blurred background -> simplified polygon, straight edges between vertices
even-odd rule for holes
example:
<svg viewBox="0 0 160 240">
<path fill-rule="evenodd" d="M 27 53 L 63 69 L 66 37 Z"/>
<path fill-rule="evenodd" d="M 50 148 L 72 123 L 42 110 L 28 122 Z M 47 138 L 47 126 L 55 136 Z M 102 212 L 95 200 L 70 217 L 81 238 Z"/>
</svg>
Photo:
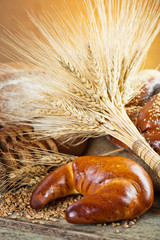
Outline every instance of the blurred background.
<svg viewBox="0 0 160 240">
<path fill-rule="evenodd" d="M 3 26 L 14 33 L 15 33 L 18 25 L 17 20 L 21 23 L 27 28 L 35 32 L 37 32 L 37 31 L 34 25 L 29 20 L 27 15 L 26 10 L 30 11 L 32 10 L 36 13 L 37 13 L 43 9 L 45 11 L 50 11 L 51 8 L 53 8 L 60 11 L 64 14 L 65 14 L 65 1 L 69 8 L 70 8 L 72 13 L 75 13 L 77 7 L 76 0 L 26 0 L 28 1 L 20 0 L 0 0 L 0 33 L 4 32 L 3 31 Z M 144 68 L 156 68 L 160 63 L 160 34 L 159 34 L 152 45 L 146 60 L 145 63 Z M 10 61 L 4 56 L 0 55 L 0 62 L 5 62 Z M 77 0 L 81 7 L 82 2 L 81 0 Z"/>
</svg>

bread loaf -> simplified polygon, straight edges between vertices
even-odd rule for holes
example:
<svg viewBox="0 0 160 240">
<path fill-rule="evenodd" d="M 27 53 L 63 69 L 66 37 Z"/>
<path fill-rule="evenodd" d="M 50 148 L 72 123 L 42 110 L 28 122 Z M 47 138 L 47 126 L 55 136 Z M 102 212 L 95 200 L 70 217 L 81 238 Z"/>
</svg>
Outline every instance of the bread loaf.
<svg viewBox="0 0 160 240">
<path fill-rule="evenodd" d="M 72 164 L 68 164 L 63 166 L 49 174 L 35 189 L 32 194 L 31 203 L 31 208 L 39 208 L 43 207 L 52 200 L 72 194 L 79 193 L 85 197 L 79 200 L 67 209 L 66 214 L 66 220 L 71 223 L 87 223 L 108 222 L 128 219 L 132 219 L 141 215 L 150 208 L 153 202 L 153 186 L 150 177 L 143 168 L 132 160 L 122 157 L 93 157 L 88 156 L 84 157 L 80 157 L 75 159 Z"/>
</svg>

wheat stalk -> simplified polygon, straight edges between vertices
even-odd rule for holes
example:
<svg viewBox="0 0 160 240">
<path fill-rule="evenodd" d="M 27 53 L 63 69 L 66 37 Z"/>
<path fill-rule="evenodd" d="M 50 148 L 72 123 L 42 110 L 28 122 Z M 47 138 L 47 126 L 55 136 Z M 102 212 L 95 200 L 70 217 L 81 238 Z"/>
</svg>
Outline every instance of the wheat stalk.
<svg viewBox="0 0 160 240">
<path fill-rule="evenodd" d="M 10 190 L 12 190 L 24 185 L 31 186 L 35 185 L 38 182 L 50 171 L 54 168 L 62 165 L 72 161 L 76 156 L 67 155 L 57 152 L 57 147 L 54 140 L 50 138 L 40 139 L 35 139 L 34 131 L 32 127 L 21 125 L 18 126 L 10 126 L 10 128 L 1 128 L 0 131 L 0 191 L 3 192 Z"/>
<path fill-rule="evenodd" d="M 29 122 L 34 128 L 39 135 L 57 138 L 71 136 L 74 138 L 79 137 L 87 138 L 101 136 L 109 134 L 118 139 L 127 145 L 149 165 L 160 177 L 160 158 L 148 144 L 128 117 L 126 113 L 125 107 L 139 92 L 141 88 L 151 75 L 159 75 L 158 71 L 150 71 L 147 77 L 138 72 L 153 41 L 160 29 L 160 0 L 145 0 L 141 1 L 123 0 L 93 0 L 84 0 L 85 9 L 87 14 L 87 20 L 80 11 L 78 22 L 72 15 L 72 21 L 70 22 L 60 17 L 53 21 L 52 15 L 43 14 L 38 18 L 33 14 L 29 16 L 44 38 L 40 39 L 34 34 L 29 32 L 27 29 L 23 29 L 24 34 L 18 36 L 6 31 L 7 37 L 3 37 L 4 41 L 18 52 L 17 59 L 32 66 L 32 74 L 28 74 L 15 69 L 10 69 L 19 81 L 24 92 L 23 101 L 16 91 L 17 96 L 14 99 L 14 106 L 8 108 L 8 112 L 2 115 L 3 124 Z M 6 94 L 6 98 L 11 104 L 13 96 Z M 15 85 L 20 84 L 15 81 Z"/>
<path fill-rule="evenodd" d="M 49 153 L 45 152 L 45 155 L 40 157 L 36 157 L 33 159 L 28 158 L 28 156 L 25 151 L 24 153 L 23 151 L 23 158 L 26 160 L 20 159 L 15 159 L 12 155 L 8 155 L 5 153 L 3 153 L 4 155 L 7 159 L 7 163 L 2 161 L 1 159 L 0 164 L 0 192 L 3 193 L 10 190 L 14 190 L 22 186 L 33 186 L 42 180 L 53 168 L 61 166 L 67 163 L 72 162 L 75 158 L 75 156 L 52 152 L 52 154 L 47 154 Z M 16 162 L 15 161 L 20 164 L 19 168 L 15 168 L 12 164 L 12 162 Z"/>
</svg>

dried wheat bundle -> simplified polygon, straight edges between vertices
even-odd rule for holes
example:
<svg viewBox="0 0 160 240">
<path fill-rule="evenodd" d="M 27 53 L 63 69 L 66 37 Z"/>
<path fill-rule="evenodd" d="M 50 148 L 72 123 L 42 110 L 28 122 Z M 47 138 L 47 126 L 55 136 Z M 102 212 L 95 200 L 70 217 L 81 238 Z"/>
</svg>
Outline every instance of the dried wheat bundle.
<svg viewBox="0 0 160 240">
<path fill-rule="evenodd" d="M 42 180 L 49 172 L 53 170 L 53 168 L 57 167 L 70 162 L 74 160 L 75 156 L 64 154 L 53 152 L 50 154 L 46 152 L 45 151 L 45 155 L 40 157 L 34 156 L 34 158 L 30 158 L 30 154 L 29 157 L 24 150 L 21 154 L 23 155 L 24 160 L 23 162 L 23 159 L 17 159 L 16 156 L 9 154 L 5 153 L 4 152 L 2 158 L 1 156 L 0 167 L 0 192 L 3 193 L 10 190 L 14 190 L 21 187 L 22 186 L 33 186 Z M 18 167 L 12 164 L 15 163 L 19 166 Z"/>
<path fill-rule="evenodd" d="M 45 175 L 55 167 L 57 167 L 72 161 L 76 157 L 74 156 L 58 153 L 58 150 L 54 140 L 50 138 L 40 139 L 39 140 L 35 139 L 34 132 L 32 127 L 23 125 L 17 126 L 10 126 L 10 128 L 1 128 L 0 131 L 0 192 L 4 192 L 9 190 L 18 188 L 25 185 L 32 186 L 39 182 Z"/>
<path fill-rule="evenodd" d="M 25 162 L 27 164 L 26 166 L 22 166 L 19 168 L 10 167 L 2 162 L 0 162 L 0 192 L 3 193 L 7 191 L 14 190 L 21 187 L 22 186 L 34 186 L 38 183 L 51 171 L 56 167 L 60 166 L 66 163 L 72 162 L 75 158 L 75 156 L 72 156 L 58 153 L 54 153 L 51 155 L 46 156 L 39 158 L 33 165 L 33 161 L 27 158 L 27 155 L 23 155 L 26 157 Z M 13 162 L 11 161 L 15 161 L 15 159 L 13 156 L 7 156 L 8 161 Z M 17 162 L 22 163 L 16 159 L 16 160 Z"/>
<path fill-rule="evenodd" d="M 10 72 L 15 74 L 15 79 L 11 79 L 7 81 L 0 83 L 0 88 L 3 92 L 1 103 L 1 119 L 2 125 L 23 123 L 32 125 L 39 136 L 59 138 L 64 137 L 74 138 L 81 137 L 85 138 L 101 136 L 108 134 L 118 139 L 127 145 L 149 165 L 160 177 L 160 158 L 144 139 L 126 114 L 125 105 L 129 103 L 139 92 L 145 82 L 151 77 L 160 74 L 157 70 L 151 70 L 138 72 L 152 43 L 159 31 L 160 27 L 160 0 L 122 0 L 124 1 L 116 0 L 84 0 L 84 6 L 87 18 L 79 11 L 79 18 L 70 17 L 71 21 L 63 18 L 63 16 L 54 18 L 50 15 L 44 14 L 37 17 L 33 14 L 29 17 L 42 34 L 42 38 L 39 38 L 28 30 L 23 28 L 23 35 L 14 35 L 6 31 L 7 36 L 3 38 L 6 43 L 17 51 L 17 58 L 8 53 L 14 60 L 23 61 L 31 66 L 30 73 L 18 69 L 10 68 Z M 7 86 L 11 86 L 12 91 L 5 91 Z"/>
</svg>

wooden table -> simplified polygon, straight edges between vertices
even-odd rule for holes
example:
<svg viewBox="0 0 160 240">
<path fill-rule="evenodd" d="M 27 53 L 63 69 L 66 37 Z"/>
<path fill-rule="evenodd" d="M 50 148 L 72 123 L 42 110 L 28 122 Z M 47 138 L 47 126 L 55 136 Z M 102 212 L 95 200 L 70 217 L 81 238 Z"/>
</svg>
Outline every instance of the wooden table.
<svg viewBox="0 0 160 240">
<path fill-rule="evenodd" d="M 33 224 L 26 219 L 18 220 L 0 218 L 0 239 L 13 240 L 23 240 L 28 239 L 32 240 L 61 239 L 82 239 L 95 239 L 99 240 L 106 239 L 117 239 L 128 240 L 139 239 L 160 240 L 160 196 L 156 195 L 153 207 L 139 219 L 135 225 L 126 229 L 121 226 L 113 228 L 111 224 L 106 226 L 88 225 L 72 225 L 67 223 L 62 219 L 56 223 L 50 223 L 48 222 L 44 225 Z M 14 27 L 17 27 L 17 21 L 13 17 L 13 16 L 26 26 L 30 30 L 37 31 L 31 24 L 25 12 L 25 9 L 37 11 L 41 9 L 51 9 L 50 0 L 30 0 L 26 1 L 14 0 L 1 0 L 0 7 L 0 24 L 14 32 Z M 105 138 L 99 138 L 95 140 L 92 140 L 87 151 L 88 155 L 102 154 L 116 148 L 111 143 L 107 142 Z M 145 68 L 155 68 L 159 63 L 160 49 L 159 47 L 160 33 L 155 40 L 150 50 L 145 64 Z M 56 6 L 60 10 L 63 4 L 64 0 L 52 0 L 52 7 Z M 118 154 L 120 155 L 127 156 L 133 159 L 136 158 L 125 151 Z M 3 62 L 8 61 L 8 58 L 0 55 L 0 61 Z M 70 3 L 75 12 L 74 3 L 75 1 L 65 0 Z M 115 233 L 115 229 L 119 230 L 118 234 Z M 2 31 L 2 26 L 0 26 L 0 30 Z"/>
<path fill-rule="evenodd" d="M 60 219 L 55 223 L 47 221 L 42 225 L 38 224 L 34 224 L 30 221 L 24 218 L 20 220 L 13 219 L 9 218 L 0 218 L 0 239 L 13 240 L 45 240 L 50 239 L 56 240 L 60 239 L 77 240 L 79 239 L 84 240 L 101 240 L 106 239 L 110 240 L 114 239 L 127 240 L 160 240 L 160 194 L 156 194 L 154 204 L 149 211 L 142 216 L 137 220 L 136 224 L 128 228 L 124 228 L 122 221 L 120 226 L 113 227 L 111 223 L 106 226 L 100 226 L 95 224 L 85 225 L 74 225 L 67 223 L 64 219 Z M 116 148 L 113 144 L 108 141 L 104 137 L 96 139 L 90 141 L 86 154 L 91 155 L 98 155 L 103 154 Z M 117 154 L 135 159 L 135 157 L 131 154 L 126 151 L 122 151 Z M 119 233 L 116 233 L 115 230 L 119 230 Z"/>
</svg>

